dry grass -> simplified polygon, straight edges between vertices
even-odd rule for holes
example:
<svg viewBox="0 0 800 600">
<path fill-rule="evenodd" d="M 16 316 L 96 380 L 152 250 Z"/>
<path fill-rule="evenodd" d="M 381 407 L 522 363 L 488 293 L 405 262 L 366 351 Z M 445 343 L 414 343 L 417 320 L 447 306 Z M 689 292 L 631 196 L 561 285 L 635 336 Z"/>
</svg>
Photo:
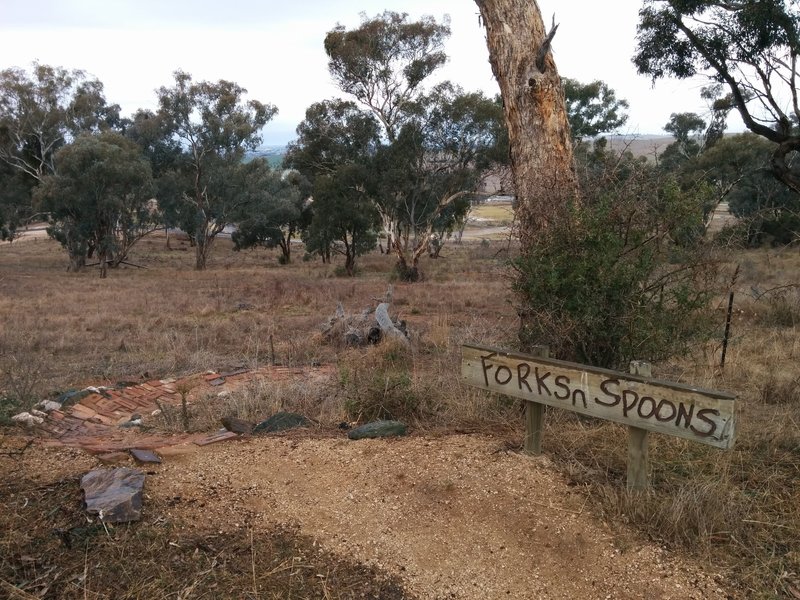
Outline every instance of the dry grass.
<svg viewBox="0 0 800 600">
<path fill-rule="evenodd" d="M 394 283 L 393 313 L 406 320 L 413 332 L 414 351 L 405 355 L 392 348 L 349 349 L 320 344 L 319 327 L 341 301 L 347 311 L 360 311 L 384 295 L 394 260 L 375 254 L 362 259 L 356 279 L 334 277 L 334 267 L 312 262 L 279 266 L 273 252 L 235 253 L 221 240 L 205 273 L 193 272 L 191 251 L 165 251 L 163 239 L 151 238 L 137 248 L 131 260 L 149 269 L 122 269 L 101 281 L 92 270 L 77 275 L 64 272 L 65 260 L 57 245 L 46 240 L 0 247 L 0 356 L 3 368 L 23 382 L 36 364 L 35 392 L 39 394 L 86 385 L 184 375 L 204 370 L 264 365 L 273 359 L 288 366 L 316 362 L 336 364 L 339 375 L 334 389 L 258 381 L 226 398 L 211 396 L 192 406 L 192 428 L 213 428 L 224 413 L 254 421 L 277 410 L 300 411 L 325 426 L 368 415 L 400 416 L 430 430 L 497 429 L 522 437 L 520 404 L 464 387 L 459 377 L 460 345 L 467 342 L 506 347 L 514 345 L 518 321 L 509 302 L 500 244 L 447 245 L 445 258 L 424 263 L 426 280 L 419 284 Z M 614 522 L 628 522 L 660 542 L 690 551 L 716 568 L 727 568 L 746 597 L 790 597 L 800 586 L 800 339 L 795 318 L 800 304 L 795 287 L 800 261 L 797 250 L 739 252 L 730 261 L 741 265 L 730 346 L 724 371 L 719 369 L 720 339 L 678 361 L 654 366 L 654 375 L 738 394 L 739 435 L 736 447 L 729 453 L 665 436 L 651 435 L 652 490 L 644 495 L 625 493 L 626 430 L 616 425 L 583 419 L 555 410 L 547 412 L 544 448 L 574 484 L 585 490 L 590 508 Z M 6 564 L 3 578 L 24 572 Z M 130 548 L 146 557 L 148 541 Z M 725 297 L 716 315 L 723 330 Z M 21 532 L 26 525 L 8 519 L 9 527 Z M 248 547 L 241 535 L 230 543 Z"/>
<path fill-rule="evenodd" d="M 470 212 L 470 218 L 477 226 L 491 226 L 510 225 L 514 219 L 514 212 L 511 202 L 506 203 L 490 203 L 482 204 L 473 208 Z"/>
</svg>

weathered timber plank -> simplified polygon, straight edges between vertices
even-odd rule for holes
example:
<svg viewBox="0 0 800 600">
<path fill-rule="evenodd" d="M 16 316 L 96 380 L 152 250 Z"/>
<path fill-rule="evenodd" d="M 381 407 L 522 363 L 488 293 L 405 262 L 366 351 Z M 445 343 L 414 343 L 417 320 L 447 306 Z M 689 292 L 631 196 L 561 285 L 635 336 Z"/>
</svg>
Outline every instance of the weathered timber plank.
<svg viewBox="0 0 800 600">
<path fill-rule="evenodd" d="M 465 345 L 462 349 L 462 377 L 467 384 L 492 391 L 652 431 L 680 437 L 720 448 L 731 448 L 735 440 L 734 396 L 724 392 L 708 390 L 604 369 L 477 346 Z"/>
</svg>

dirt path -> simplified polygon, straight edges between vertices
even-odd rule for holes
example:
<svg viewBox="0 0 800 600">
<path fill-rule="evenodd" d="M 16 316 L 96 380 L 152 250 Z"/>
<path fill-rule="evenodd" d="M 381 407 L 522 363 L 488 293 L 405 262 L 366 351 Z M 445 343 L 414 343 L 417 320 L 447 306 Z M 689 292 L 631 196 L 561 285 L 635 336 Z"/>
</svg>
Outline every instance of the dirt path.
<svg viewBox="0 0 800 600">
<path fill-rule="evenodd" d="M 266 528 L 273 523 L 293 523 L 333 552 L 371 564 L 401 576 L 410 591 L 424 598 L 626 599 L 725 598 L 717 575 L 704 572 L 654 545 L 615 538 L 607 528 L 590 515 L 581 496 L 572 492 L 545 459 L 533 459 L 506 451 L 501 439 L 473 435 L 350 442 L 343 438 L 319 438 L 300 434 L 288 437 L 246 439 L 191 450 L 168 458 L 147 482 L 148 495 L 173 505 L 184 523 L 215 523 L 221 530 L 242 527 Z"/>
</svg>

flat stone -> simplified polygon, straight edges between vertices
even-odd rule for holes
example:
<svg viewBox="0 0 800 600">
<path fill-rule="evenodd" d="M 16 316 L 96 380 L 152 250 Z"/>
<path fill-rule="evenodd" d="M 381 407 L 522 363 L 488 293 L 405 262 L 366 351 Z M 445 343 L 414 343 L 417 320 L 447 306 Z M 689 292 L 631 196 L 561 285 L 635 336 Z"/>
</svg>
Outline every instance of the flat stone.
<svg viewBox="0 0 800 600">
<path fill-rule="evenodd" d="M 111 470 L 94 470 L 84 475 L 81 481 L 81 487 L 84 492 L 87 513 L 98 515 L 101 520 L 108 523 L 128 522 L 138 520 L 141 516 L 142 498 L 145 476 L 141 471 L 125 467 L 121 467 Z"/>
<path fill-rule="evenodd" d="M 407 426 L 401 422 L 388 420 L 380 420 L 365 424 L 348 432 L 348 438 L 354 440 L 369 438 L 377 438 L 399 436 L 405 435 L 407 431 Z"/>
<path fill-rule="evenodd" d="M 49 400 L 42 400 L 37 406 L 42 410 L 49 413 L 55 410 L 60 410 L 62 406 L 61 403 Z"/>
<path fill-rule="evenodd" d="M 221 422 L 227 431 L 239 434 L 249 434 L 253 429 L 252 423 L 235 417 L 228 416 L 221 419 Z"/>
<path fill-rule="evenodd" d="M 129 450 L 132 457 L 137 461 L 141 463 L 145 463 L 160 464 L 162 461 L 158 455 L 152 451 L 143 449 L 134 448 Z"/>
<path fill-rule="evenodd" d="M 97 456 L 97 459 L 106 464 L 115 464 L 124 463 L 128 461 L 130 457 L 127 453 L 123 452 L 112 452 L 103 454 Z"/>
<path fill-rule="evenodd" d="M 302 415 L 296 413 L 284 412 L 278 412 L 267 419 L 257 424 L 253 429 L 253 434 L 264 433 L 272 433 L 299 427 L 305 427 L 310 425 L 310 421 Z"/>
</svg>

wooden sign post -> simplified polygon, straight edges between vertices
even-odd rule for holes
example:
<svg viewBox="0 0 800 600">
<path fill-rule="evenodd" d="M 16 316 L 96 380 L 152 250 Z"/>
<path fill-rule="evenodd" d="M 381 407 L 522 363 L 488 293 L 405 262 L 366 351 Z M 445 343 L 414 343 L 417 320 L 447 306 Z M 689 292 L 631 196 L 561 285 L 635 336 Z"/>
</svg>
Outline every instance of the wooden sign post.
<svg viewBox="0 0 800 600">
<path fill-rule="evenodd" d="M 628 454 L 627 489 L 646 489 L 649 484 L 649 442 L 647 430 L 634 426 L 628 426 Z M 652 374 L 651 365 L 643 361 L 633 361 L 630 365 L 630 374 L 649 378 Z"/>
<path fill-rule="evenodd" d="M 526 431 L 524 441 L 524 451 L 529 454 L 536 455 L 541 454 L 541 444 L 544 422 L 544 405 L 537 402 L 525 402 L 525 411 Z M 545 346 L 536 346 L 531 350 L 531 355 L 542 358 L 548 358 L 549 354 L 549 348 Z"/>
<path fill-rule="evenodd" d="M 536 356 L 508 352 L 479 346 L 465 345 L 462 349 L 462 378 L 469 385 L 523 399 L 534 406 L 526 410 L 526 452 L 540 453 L 542 421 L 541 406 L 547 405 L 574 411 L 585 415 L 613 421 L 629 426 L 629 455 L 628 488 L 637 489 L 647 487 L 647 431 L 664 433 L 725 449 L 732 448 L 735 439 L 734 396 L 726 393 L 651 379 L 648 363 L 632 363 L 630 374 Z"/>
</svg>

